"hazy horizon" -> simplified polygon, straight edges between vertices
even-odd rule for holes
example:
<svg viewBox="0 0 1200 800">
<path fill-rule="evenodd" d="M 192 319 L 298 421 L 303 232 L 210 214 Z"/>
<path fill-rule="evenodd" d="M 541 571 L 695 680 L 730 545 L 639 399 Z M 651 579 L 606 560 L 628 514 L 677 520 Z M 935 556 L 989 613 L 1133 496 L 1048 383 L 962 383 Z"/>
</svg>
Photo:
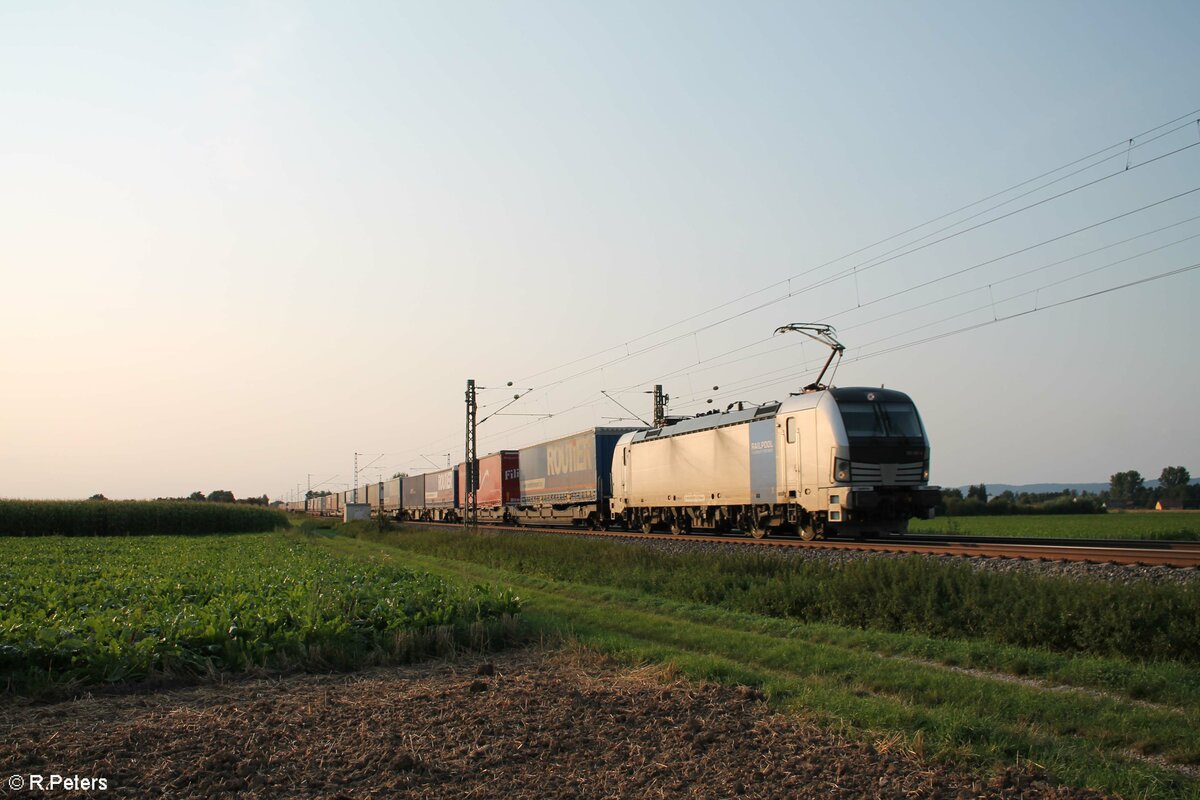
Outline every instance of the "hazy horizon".
<svg viewBox="0 0 1200 800">
<path fill-rule="evenodd" d="M 1110 474 L 1135 468 L 1150 480 L 1172 464 L 1200 473 L 1195 344 L 1200 328 L 1200 101 L 1193 55 L 1200 14 L 1196 3 L 815 4 L 623 3 L 365 3 L 352 6 L 268 2 L 233 5 L 10 3 L 0 7 L 0 263 L 3 273 L 0 427 L 0 497 L 158 497 L 219 489 L 280 499 L 311 483 L 336 491 L 352 483 L 355 451 L 362 483 L 463 459 L 464 381 L 477 379 L 486 416 L 516 387 L 534 389 L 508 410 L 480 428 L 480 453 L 523 445 L 629 416 L 601 390 L 646 417 L 648 388 L 662 382 L 679 414 L 786 396 L 814 378 L 825 353 L 797 336 L 770 336 L 777 326 L 793 321 L 833 323 L 848 350 L 834 383 L 900 388 L 918 403 L 932 442 L 932 483 L 1106 483 Z"/>
</svg>

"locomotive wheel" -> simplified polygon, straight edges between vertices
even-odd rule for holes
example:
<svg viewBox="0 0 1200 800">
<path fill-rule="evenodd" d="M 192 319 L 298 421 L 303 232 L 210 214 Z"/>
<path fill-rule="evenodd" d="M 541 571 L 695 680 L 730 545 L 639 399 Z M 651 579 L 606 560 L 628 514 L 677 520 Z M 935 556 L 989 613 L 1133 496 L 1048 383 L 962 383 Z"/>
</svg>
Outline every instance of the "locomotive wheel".
<svg viewBox="0 0 1200 800">
<path fill-rule="evenodd" d="M 815 526 L 811 523 L 807 525 L 801 526 L 798 531 L 799 538 L 804 541 L 812 541 L 818 538 L 817 532 Z"/>
<path fill-rule="evenodd" d="M 649 518 L 643 518 L 641 525 L 641 531 L 645 534 L 649 534 L 653 532 L 653 524 Z"/>
<path fill-rule="evenodd" d="M 685 518 L 678 516 L 672 518 L 670 526 L 670 532 L 674 535 L 680 535 L 686 533 L 690 530 L 690 526 Z"/>
<path fill-rule="evenodd" d="M 753 538 L 758 539 L 763 539 L 768 535 L 769 529 L 762 518 L 752 517 L 747 520 L 746 529 L 746 533 Z"/>
</svg>

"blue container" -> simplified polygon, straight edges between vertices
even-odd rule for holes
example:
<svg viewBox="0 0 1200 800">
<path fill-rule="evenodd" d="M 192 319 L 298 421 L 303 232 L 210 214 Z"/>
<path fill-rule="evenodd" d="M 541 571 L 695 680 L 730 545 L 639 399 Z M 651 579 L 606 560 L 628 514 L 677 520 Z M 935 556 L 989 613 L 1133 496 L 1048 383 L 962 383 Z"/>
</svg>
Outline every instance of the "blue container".
<svg viewBox="0 0 1200 800">
<path fill-rule="evenodd" d="M 611 466 L 616 443 L 623 434 L 641 428 L 596 428 L 525 448 L 519 450 L 520 487 L 520 501 L 522 506 L 533 506 L 553 504 L 604 503 L 611 495 Z"/>
</svg>

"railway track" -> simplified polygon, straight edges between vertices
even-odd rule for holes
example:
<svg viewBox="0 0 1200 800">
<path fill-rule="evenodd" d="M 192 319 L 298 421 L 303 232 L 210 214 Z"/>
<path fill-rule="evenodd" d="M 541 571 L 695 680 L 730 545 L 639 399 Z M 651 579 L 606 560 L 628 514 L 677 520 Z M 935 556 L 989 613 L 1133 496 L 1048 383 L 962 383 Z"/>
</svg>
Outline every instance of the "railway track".
<svg viewBox="0 0 1200 800">
<path fill-rule="evenodd" d="M 1200 543 L 1148 540 L 1044 539 L 1016 539 L 1000 537 L 943 536 L 917 534 L 895 537 L 858 540 L 821 540 L 805 542 L 796 537 L 778 536 L 761 539 L 731 535 L 690 533 L 678 535 L 610 530 L 593 530 L 575 527 L 523 525 L 517 528 L 500 525 L 480 524 L 477 528 L 502 532 L 531 531 L 595 537 L 720 543 L 735 546 L 786 547 L 876 552 L 1055 561 L 1073 561 L 1143 566 L 1168 566 L 1182 568 L 1200 568 Z M 420 522 L 421 526 L 461 529 L 463 524 Z"/>
</svg>

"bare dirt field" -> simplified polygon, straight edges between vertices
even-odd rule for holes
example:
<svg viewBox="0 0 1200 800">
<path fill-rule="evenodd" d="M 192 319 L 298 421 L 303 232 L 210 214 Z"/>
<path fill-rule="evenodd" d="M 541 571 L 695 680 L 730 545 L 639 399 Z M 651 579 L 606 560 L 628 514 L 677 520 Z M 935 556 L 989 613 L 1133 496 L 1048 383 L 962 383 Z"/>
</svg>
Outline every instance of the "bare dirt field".
<svg viewBox="0 0 1200 800">
<path fill-rule="evenodd" d="M 250 678 L 178 689 L 141 689 L 52 703 L 0 702 L 0 782 L 14 773 L 108 778 L 108 789 L 95 797 L 175 797 L 652 798 L 1005 797 L 1095 798 L 1096 793 L 1055 786 L 1047 776 L 1015 769 L 985 780 L 925 763 L 919 756 L 884 742 L 862 743 L 769 711 L 755 691 L 666 680 L 662 673 L 597 666 L 574 654 L 528 650 L 501 655 L 486 663 L 473 659 L 337 675 Z M 4 786 L 3 797 L 44 797 L 40 792 L 15 792 Z"/>
</svg>

